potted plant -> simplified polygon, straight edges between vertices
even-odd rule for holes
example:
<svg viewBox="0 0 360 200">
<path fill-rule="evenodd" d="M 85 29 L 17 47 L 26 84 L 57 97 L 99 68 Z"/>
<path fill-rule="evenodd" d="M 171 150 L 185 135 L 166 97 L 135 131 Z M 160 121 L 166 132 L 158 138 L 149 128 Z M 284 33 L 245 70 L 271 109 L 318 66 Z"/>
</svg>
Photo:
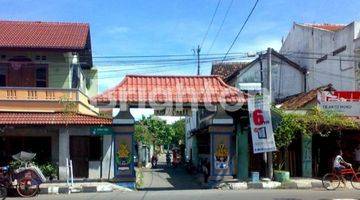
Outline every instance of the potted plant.
<svg viewBox="0 0 360 200">
<path fill-rule="evenodd" d="M 57 176 L 58 172 L 58 167 L 55 165 L 51 163 L 44 163 L 46 164 L 39 165 L 40 170 L 41 170 L 44 175 L 50 182 L 54 180 Z"/>
<path fill-rule="evenodd" d="M 288 114 L 281 112 L 280 114 L 282 118 L 280 123 L 277 127 L 275 131 L 275 140 L 277 148 L 280 152 L 275 153 L 275 159 L 276 161 L 275 166 L 278 170 L 274 170 L 274 177 L 275 181 L 284 182 L 290 180 L 290 172 L 283 169 L 286 162 L 286 153 L 288 152 L 288 148 L 295 138 L 297 134 L 304 134 L 304 124 L 299 121 L 297 114 Z"/>
</svg>

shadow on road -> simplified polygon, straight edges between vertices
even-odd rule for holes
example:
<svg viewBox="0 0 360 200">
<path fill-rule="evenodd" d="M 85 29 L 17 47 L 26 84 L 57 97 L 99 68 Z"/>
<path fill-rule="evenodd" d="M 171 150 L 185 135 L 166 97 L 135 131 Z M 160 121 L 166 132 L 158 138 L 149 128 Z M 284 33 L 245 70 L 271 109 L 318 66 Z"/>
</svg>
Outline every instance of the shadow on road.
<svg viewBox="0 0 360 200">
<path fill-rule="evenodd" d="M 147 191 L 151 191 L 174 190 L 188 190 L 203 189 L 199 181 L 197 180 L 195 175 L 191 175 L 187 173 L 185 169 L 181 166 L 175 167 L 177 168 L 167 166 L 163 163 L 159 163 L 158 167 L 154 169 L 144 169 L 143 172 L 144 178 L 144 182 L 143 186 L 138 190 Z"/>
</svg>

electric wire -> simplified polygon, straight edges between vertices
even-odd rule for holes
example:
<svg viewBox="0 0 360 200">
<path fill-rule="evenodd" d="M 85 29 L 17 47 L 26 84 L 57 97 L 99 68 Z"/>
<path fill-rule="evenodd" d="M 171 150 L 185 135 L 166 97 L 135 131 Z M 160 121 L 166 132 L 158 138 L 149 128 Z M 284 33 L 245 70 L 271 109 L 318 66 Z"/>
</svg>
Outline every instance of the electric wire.
<svg viewBox="0 0 360 200">
<path fill-rule="evenodd" d="M 200 48 L 202 48 L 205 41 L 207 37 L 212 25 L 216 15 L 219 7 L 221 3 L 222 0 L 218 0 L 216 7 L 216 8 L 213 14 L 210 22 L 208 26 L 205 34 L 203 38 L 201 43 Z"/>
<path fill-rule="evenodd" d="M 209 53 L 207 53 L 208 55 L 211 51 L 218 37 L 219 36 L 222 29 L 224 25 L 229 12 L 231 8 L 234 1 L 235 0 L 231 0 L 229 6 L 228 6 L 224 16 L 217 32 L 207 52 Z"/>
<path fill-rule="evenodd" d="M 229 48 L 225 54 L 225 56 L 223 58 L 222 62 L 224 61 L 231 50 L 236 42 L 239 36 L 243 30 L 248 21 L 253 13 L 259 1 L 260 0 L 256 0 L 256 1 L 249 14 L 248 15 L 241 28 L 232 42 Z"/>
</svg>

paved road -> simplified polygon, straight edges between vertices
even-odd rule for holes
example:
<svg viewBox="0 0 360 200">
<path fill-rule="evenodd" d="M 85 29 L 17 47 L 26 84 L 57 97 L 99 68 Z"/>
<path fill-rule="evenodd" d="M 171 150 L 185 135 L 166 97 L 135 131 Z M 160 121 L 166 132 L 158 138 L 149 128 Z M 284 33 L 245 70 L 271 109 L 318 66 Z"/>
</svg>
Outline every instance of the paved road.
<svg viewBox="0 0 360 200">
<path fill-rule="evenodd" d="M 88 193 L 65 195 L 40 195 L 35 198 L 31 198 L 30 200 L 81 200 L 113 200 L 117 199 L 124 200 L 218 200 L 222 199 L 227 200 L 243 200 L 247 199 L 252 200 L 256 199 L 267 200 L 313 200 L 348 199 L 360 199 L 360 191 L 324 191 L 302 190 L 255 190 L 233 191 L 207 190 L 171 190 L 169 191 L 148 191 L 128 192 L 120 193 L 122 192 L 102 193 Z M 15 200 L 15 198 L 8 198 L 11 200 Z"/>
<path fill-rule="evenodd" d="M 194 176 L 188 174 L 184 169 L 185 168 L 179 167 L 175 168 L 166 166 L 165 155 L 159 156 L 159 164 L 157 169 L 142 169 L 144 176 L 142 190 L 152 191 L 169 190 L 182 190 L 197 189 L 201 189 L 200 184 L 195 178 Z"/>
</svg>

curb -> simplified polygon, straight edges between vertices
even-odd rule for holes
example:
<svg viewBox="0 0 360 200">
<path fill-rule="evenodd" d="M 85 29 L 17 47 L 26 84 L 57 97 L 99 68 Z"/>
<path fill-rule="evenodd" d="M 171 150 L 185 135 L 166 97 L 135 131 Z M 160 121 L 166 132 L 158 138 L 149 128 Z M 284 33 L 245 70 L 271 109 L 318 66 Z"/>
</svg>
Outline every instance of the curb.
<svg viewBox="0 0 360 200">
<path fill-rule="evenodd" d="M 220 183 L 210 188 L 214 189 L 231 190 L 237 190 L 258 189 L 268 189 L 266 190 L 273 189 L 295 189 L 299 190 L 312 189 L 323 189 L 322 182 L 317 181 L 309 182 L 297 182 L 293 181 L 283 182 L 270 181 L 266 181 L 264 182 L 243 182 L 225 183 Z"/>
<path fill-rule="evenodd" d="M 62 194 L 81 193 L 101 193 L 112 192 L 114 191 L 113 187 L 112 187 L 108 185 L 101 185 L 99 186 L 91 186 L 73 187 L 74 188 L 68 187 L 64 187 L 52 186 L 44 188 L 40 188 L 40 193 L 38 194 Z"/>
</svg>

